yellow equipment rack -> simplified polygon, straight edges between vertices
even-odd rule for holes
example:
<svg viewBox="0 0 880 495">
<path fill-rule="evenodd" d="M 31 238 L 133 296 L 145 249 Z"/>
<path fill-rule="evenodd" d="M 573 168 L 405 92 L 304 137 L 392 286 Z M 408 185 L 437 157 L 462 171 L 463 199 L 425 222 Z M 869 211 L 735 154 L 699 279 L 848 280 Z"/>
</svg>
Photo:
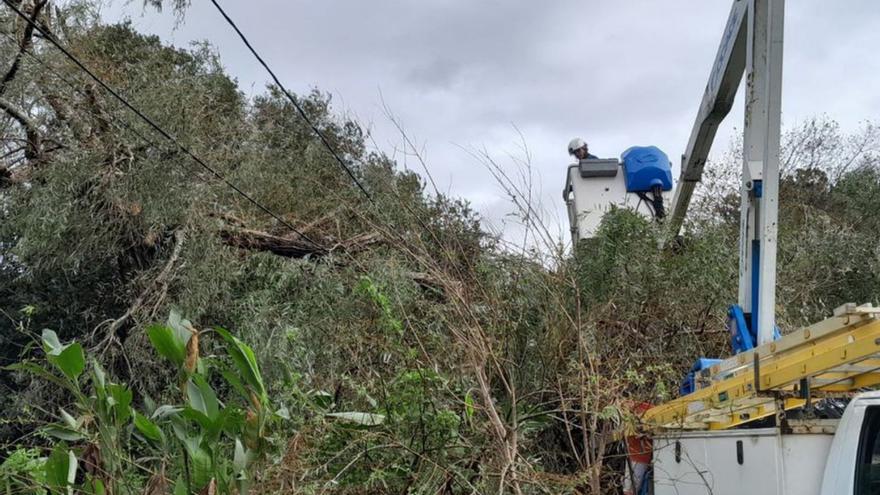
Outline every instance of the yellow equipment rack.
<svg viewBox="0 0 880 495">
<path fill-rule="evenodd" d="M 858 391 L 880 383 L 880 306 L 847 304 L 836 309 L 832 317 L 784 336 L 780 339 L 741 353 L 702 371 L 696 377 L 696 390 L 692 393 L 648 410 L 643 418 L 645 425 L 657 429 L 727 429 L 795 408 L 804 406 L 811 397 Z"/>
</svg>

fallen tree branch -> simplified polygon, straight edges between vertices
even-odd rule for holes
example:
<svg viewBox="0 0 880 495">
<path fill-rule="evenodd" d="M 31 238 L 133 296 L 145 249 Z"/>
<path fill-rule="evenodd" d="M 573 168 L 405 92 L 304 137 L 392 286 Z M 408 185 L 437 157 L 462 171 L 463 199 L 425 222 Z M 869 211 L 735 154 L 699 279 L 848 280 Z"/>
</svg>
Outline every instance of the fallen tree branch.
<svg viewBox="0 0 880 495">
<path fill-rule="evenodd" d="M 322 255 L 327 253 L 326 249 L 307 241 L 299 236 L 292 238 L 273 235 L 265 232 L 244 228 L 224 228 L 220 230 L 220 235 L 224 242 L 228 245 L 248 250 L 267 251 L 280 256 L 296 258 L 300 258 L 310 255 Z"/>
<path fill-rule="evenodd" d="M 162 291 L 162 297 L 164 297 L 167 281 L 174 266 L 177 262 L 181 254 L 185 238 L 185 232 L 182 228 L 174 232 L 175 244 L 171 254 L 160 272 L 142 292 L 124 314 L 115 320 L 110 320 L 106 321 L 97 327 L 95 331 L 105 324 L 109 324 L 106 335 L 99 344 L 95 345 L 95 349 L 99 349 L 105 346 L 115 338 L 116 333 L 122 326 L 126 322 L 142 307 L 149 296 L 159 287 Z"/>
<path fill-rule="evenodd" d="M 285 237 L 251 229 L 227 227 L 220 230 L 220 235 L 225 244 L 247 250 L 270 252 L 280 256 L 294 258 L 302 258 L 308 256 L 323 256 L 332 252 L 342 251 L 350 254 L 354 252 L 361 251 L 371 245 L 378 243 L 382 239 L 378 233 L 368 233 L 355 236 L 344 241 L 333 243 L 331 247 L 324 247 L 331 244 L 333 240 L 329 240 L 321 245 L 310 242 L 298 235 Z"/>
</svg>

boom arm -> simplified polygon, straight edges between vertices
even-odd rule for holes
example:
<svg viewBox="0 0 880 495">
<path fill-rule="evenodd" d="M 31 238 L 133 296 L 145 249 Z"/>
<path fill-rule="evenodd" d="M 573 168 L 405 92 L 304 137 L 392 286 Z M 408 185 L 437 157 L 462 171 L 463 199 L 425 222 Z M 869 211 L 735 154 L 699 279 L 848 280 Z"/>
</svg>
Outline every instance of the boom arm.
<svg viewBox="0 0 880 495">
<path fill-rule="evenodd" d="M 682 156 L 681 175 L 676 187 L 671 210 L 668 219 L 671 236 L 677 235 L 683 223 L 695 186 L 701 179 L 705 164 L 719 125 L 730 111 L 746 66 L 747 18 L 749 2 L 745 0 L 736 0 L 733 5 L 727 23 L 705 91 L 703 99 L 685 152 Z"/>
<path fill-rule="evenodd" d="M 743 169 L 741 192 L 741 206 L 738 304 L 745 317 L 747 328 L 759 345 L 773 340 L 775 332 L 776 249 L 779 177 L 779 166 L 784 0 L 734 0 L 725 30 L 686 151 L 682 157 L 682 167 L 668 221 L 669 233 L 674 237 L 680 230 L 696 185 L 701 179 L 707 157 L 719 125 L 729 112 L 744 72 L 748 82 L 745 106 Z"/>
</svg>

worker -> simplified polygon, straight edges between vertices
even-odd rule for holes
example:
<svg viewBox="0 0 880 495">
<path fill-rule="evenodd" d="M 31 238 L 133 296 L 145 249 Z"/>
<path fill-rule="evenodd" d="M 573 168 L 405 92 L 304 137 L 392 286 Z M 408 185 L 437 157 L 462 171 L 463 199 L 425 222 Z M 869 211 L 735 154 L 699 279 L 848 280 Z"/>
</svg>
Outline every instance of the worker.
<svg viewBox="0 0 880 495">
<path fill-rule="evenodd" d="M 568 148 L 569 154 L 575 156 L 578 160 L 591 159 L 597 159 L 599 158 L 589 153 L 588 145 L 583 139 L 579 138 L 575 138 L 570 141 Z"/>
</svg>

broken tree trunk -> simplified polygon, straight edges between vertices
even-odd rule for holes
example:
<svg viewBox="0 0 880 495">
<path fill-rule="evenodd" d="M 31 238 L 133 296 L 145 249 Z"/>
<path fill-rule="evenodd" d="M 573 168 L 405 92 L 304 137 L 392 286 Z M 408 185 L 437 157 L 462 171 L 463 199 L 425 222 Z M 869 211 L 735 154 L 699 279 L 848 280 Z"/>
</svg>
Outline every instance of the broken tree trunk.
<svg viewBox="0 0 880 495">
<path fill-rule="evenodd" d="M 370 245 L 377 243 L 380 239 L 379 235 L 375 233 L 362 234 L 341 242 L 323 239 L 321 244 L 312 243 L 298 235 L 284 237 L 260 231 L 244 228 L 227 228 L 220 229 L 220 236 L 227 245 L 249 250 L 267 251 L 280 256 L 296 258 L 302 258 L 309 255 L 316 256 L 322 256 L 336 251 L 353 252 L 359 251 Z"/>
</svg>

